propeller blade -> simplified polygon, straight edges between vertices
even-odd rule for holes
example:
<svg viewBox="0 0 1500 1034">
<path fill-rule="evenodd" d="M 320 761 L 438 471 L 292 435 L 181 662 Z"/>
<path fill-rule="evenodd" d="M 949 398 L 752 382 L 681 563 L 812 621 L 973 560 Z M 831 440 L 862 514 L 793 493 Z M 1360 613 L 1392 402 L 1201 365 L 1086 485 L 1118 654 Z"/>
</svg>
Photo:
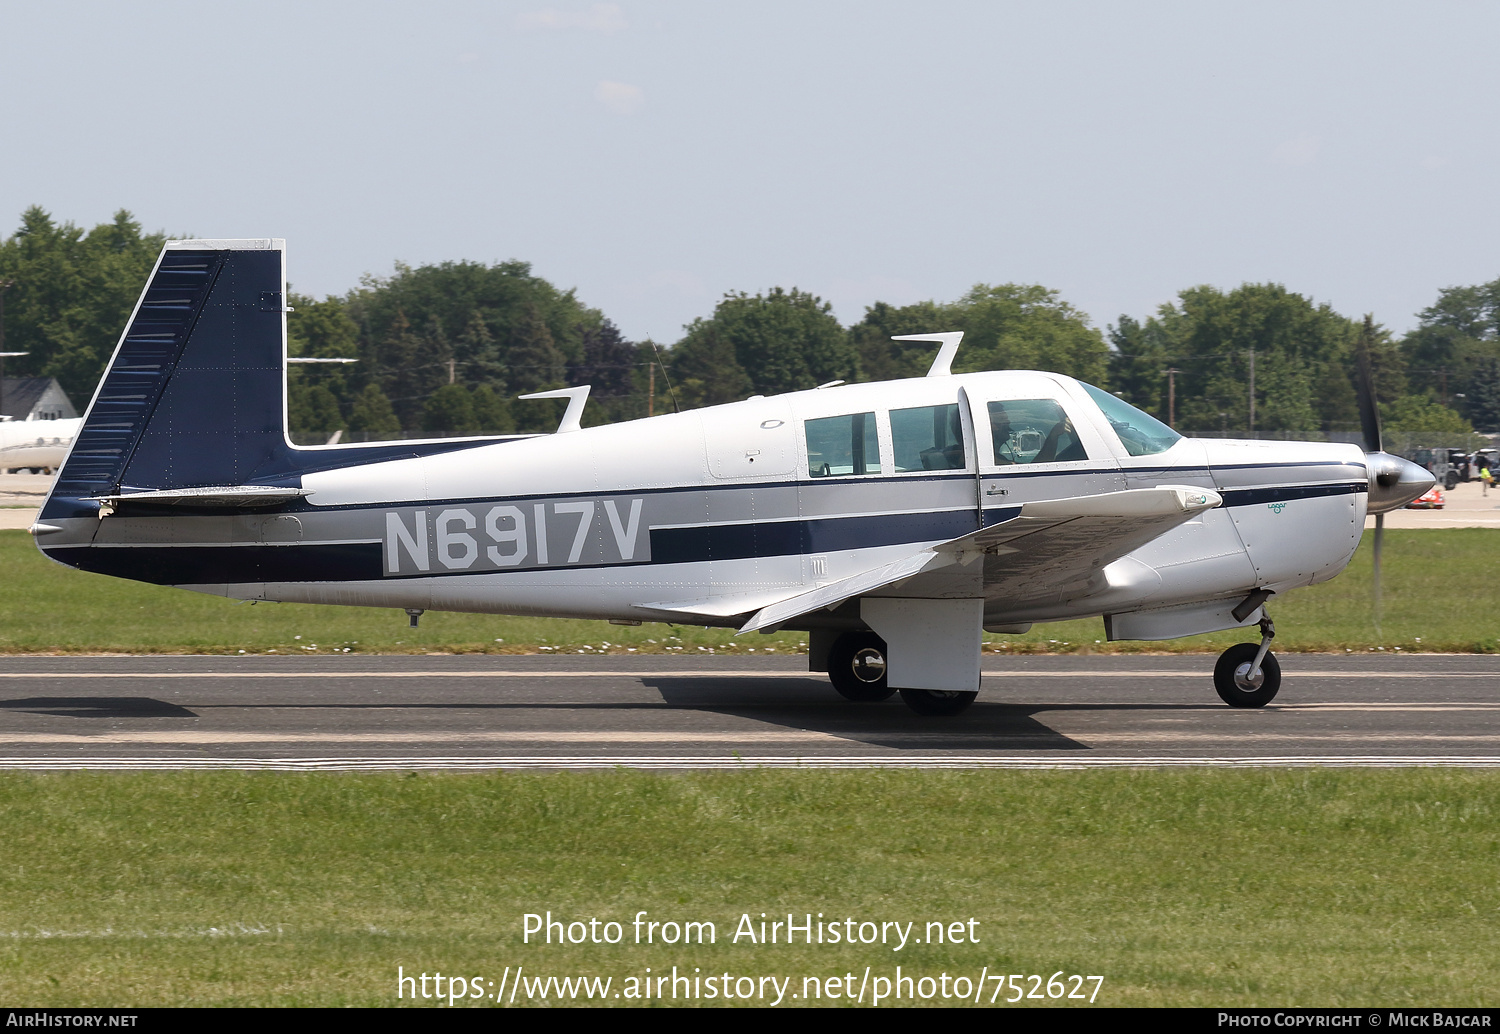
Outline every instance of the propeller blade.
<svg viewBox="0 0 1500 1034">
<path fill-rule="evenodd" d="M 1356 348 L 1356 354 L 1358 370 L 1357 399 L 1365 451 L 1370 454 L 1383 452 L 1370 348 L 1374 336 L 1372 316 L 1366 315 Z"/>
<path fill-rule="evenodd" d="M 1382 602 L 1381 579 L 1381 563 L 1384 525 L 1384 513 L 1376 514 L 1373 541 L 1373 583 L 1374 605 L 1374 624 L 1377 638 L 1381 638 Z"/>
</svg>

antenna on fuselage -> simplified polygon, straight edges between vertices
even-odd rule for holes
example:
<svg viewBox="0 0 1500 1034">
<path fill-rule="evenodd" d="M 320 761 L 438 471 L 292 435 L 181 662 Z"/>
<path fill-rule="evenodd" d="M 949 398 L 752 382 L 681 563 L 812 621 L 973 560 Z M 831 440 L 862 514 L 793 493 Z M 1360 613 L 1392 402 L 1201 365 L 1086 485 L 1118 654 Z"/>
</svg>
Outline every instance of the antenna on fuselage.
<svg viewBox="0 0 1500 1034">
<path fill-rule="evenodd" d="M 580 430 L 580 418 L 592 385 L 583 385 L 574 387 L 521 395 L 517 397 L 524 400 L 548 398 L 568 398 L 568 405 L 555 433 L 562 433 Z"/>
<path fill-rule="evenodd" d="M 951 365 L 965 332 L 947 332 L 943 333 L 892 336 L 893 341 L 932 341 L 939 342 L 941 346 L 926 375 L 932 377 L 951 375 Z"/>
</svg>

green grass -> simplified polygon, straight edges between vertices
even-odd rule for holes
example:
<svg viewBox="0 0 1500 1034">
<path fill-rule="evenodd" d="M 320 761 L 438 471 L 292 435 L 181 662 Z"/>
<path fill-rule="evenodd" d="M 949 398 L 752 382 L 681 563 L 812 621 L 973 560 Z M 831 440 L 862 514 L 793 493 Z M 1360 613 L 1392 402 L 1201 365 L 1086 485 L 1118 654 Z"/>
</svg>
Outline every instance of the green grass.
<svg viewBox="0 0 1500 1034">
<path fill-rule="evenodd" d="M 508 964 L 542 975 L 625 976 L 668 967 L 801 977 L 902 969 L 908 975 L 1075 972 L 1106 977 L 1098 1004 L 1116 1006 L 1492 1006 L 1500 992 L 1500 773 L 1460 771 L 1139 771 L 1091 772 L 611 773 L 546 775 L 4 774 L 0 781 L 0 996 L 7 1005 L 395 1005 L 395 970 L 499 977 Z M 730 944 L 739 917 L 787 914 L 925 922 L 978 919 L 979 944 L 876 947 Z M 522 914 L 549 911 L 564 919 L 713 920 L 720 939 L 703 947 L 523 945 Z"/>
<path fill-rule="evenodd" d="M 450 652 L 758 653 L 805 651 L 805 634 L 735 637 L 732 631 L 688 625 L 615 626 L 600 622 L 429 612 L 413 632 L 401 611 L 285 604 L 245 605 L 210 596 L 79 572 L 46 561 L 22 531 L 0 531 L 0 652 L 86 652 L 291 653 L 343 651 L 397 653 Z M 1368 535 L 1348 570 L 1329 583 L 1297 591 L 1273 603 L 1279 652 L 1393 649 L 1450 652 L 1500 652 L 1495 615 L 1500 608 L 1500 532 L 1489 529 L 1387 531 L 1384 577 L 1385 601 L 1381 636 L 1374 632 Z M 1102 623 L 1096 619 L 1039 625 L 1023 636 L 987 636 L 987 649 L 997 653 L 1177 651 L 1219 651 L 1232 642 L 1254 637 L 1252 632 L 1219 633 L 1160 643 L 1103 643 Z"/>
</svg>

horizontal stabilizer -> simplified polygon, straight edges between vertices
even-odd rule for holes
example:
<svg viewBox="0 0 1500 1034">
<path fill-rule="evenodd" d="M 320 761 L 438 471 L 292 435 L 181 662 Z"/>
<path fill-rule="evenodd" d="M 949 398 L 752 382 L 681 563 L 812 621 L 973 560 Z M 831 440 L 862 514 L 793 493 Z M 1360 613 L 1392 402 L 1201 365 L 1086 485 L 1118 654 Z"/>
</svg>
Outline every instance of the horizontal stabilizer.
<svg viewBox="0 0 1500 1034">
<path fill-rule="evenodd" d="M 283 505 L 295 499 L 309 495 L 309 490 L 299 488 L 246 485 L 233 485 L 149 491 L 91 497 L 90 501 L 105 503 L 115 507 L 144 503 L 161 506 L 184 506 L 221 509 L 265 509 Z"/>
</svg>

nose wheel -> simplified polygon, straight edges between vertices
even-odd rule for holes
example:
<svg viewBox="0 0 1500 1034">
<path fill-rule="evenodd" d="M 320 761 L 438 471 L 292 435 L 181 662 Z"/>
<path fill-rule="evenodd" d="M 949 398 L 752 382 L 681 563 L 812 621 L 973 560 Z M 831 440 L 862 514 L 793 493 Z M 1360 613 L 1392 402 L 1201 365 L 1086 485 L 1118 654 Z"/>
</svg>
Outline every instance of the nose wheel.
<svg viewBox="0 0 1500 1034">
<path fill-rule="evenodd" d="M 1252 675 L 1252 665 L 1259 648 L 1258 644 L 1242 643 L 1228 649 L 1220 657 L 1215 667 L 1214 681 L 1219 697 L 1232 707 L 1251 708 L 1266 706 L 1276 695 L 1280 685 L 1280 673 L 1279 664 L 1273 654 L 1267 653 L 1261 663 L 1259 671 Z"/>
<path fill-rule="evenodd" d="M 840 636 L 834 643 L 828 655 L 828 674 L 834 689 L 846 699 L 855 702 L 878 702 L 889 698 L 895 691 L 887 685 L 886 642 L 871 632 L 851 632 Z"/>
<path fill-rule="evenodd" d="M 1273 699 L 1279 690 L 1281 678 L 1279 663 L 1268 648 L 1275 633 L 1269 618 L 1265 618 L 1260 622 L 1263 635 L 1261 644 L 1243 643 L 1234 645 L 1221 654 L 1215 666 L 1214 675 L 1215 688 L 1221 699 L 1232 707 L 1249 708 L 1263 707 Z"/>
</svg>

